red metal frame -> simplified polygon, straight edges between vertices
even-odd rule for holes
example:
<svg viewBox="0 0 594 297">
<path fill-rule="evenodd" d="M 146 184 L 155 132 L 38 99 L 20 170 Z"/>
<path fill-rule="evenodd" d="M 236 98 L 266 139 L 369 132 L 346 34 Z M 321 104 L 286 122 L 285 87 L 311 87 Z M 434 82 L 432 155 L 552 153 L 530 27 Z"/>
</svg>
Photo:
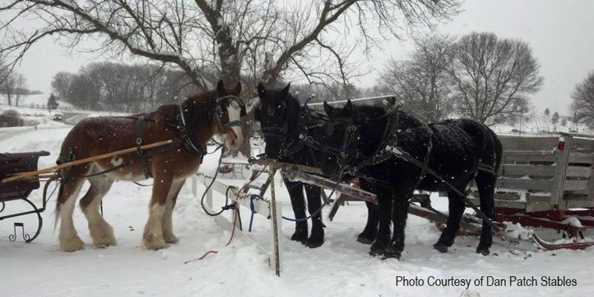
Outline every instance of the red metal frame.
<svg viewBox="0 0 594 297">
<path fill-rule="evenodd" d="M 566 231 L 571 237 L 578 236 L 580 232 L 588 228 L 594 228 L 594 209 L 559 210 L 554 210 L 528 213 L 519 209 L 498 207 L 496 210 L 496 220 L 500 222 L 509 221 L 515 223 L 519 223 L 524 226 L 540 227 Z M 574 217 L 578 219 L 583 226 L 583 227 L 576 226 L 562 222 L 570 217 Z"/>
</svg>

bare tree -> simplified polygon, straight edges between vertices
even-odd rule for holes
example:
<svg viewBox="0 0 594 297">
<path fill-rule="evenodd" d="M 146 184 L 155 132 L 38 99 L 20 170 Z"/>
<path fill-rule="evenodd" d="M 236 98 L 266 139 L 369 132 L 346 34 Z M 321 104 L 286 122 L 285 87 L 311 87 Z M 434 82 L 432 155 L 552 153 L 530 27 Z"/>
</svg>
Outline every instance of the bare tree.
<svg viewBox="0 0 594 297">
<path fill-rule="evenodd" d="M 0 91 L 7 99 L 8 105 L 12 105 L 19 106 L 21 97 L 29 92 L 26 88 L 26 82 L 24 76 L 19 73 L 9 71 L 3 80 L 0 84 Z"/>
<path fill-rule="evenodd" d="M 450 66 L 453 40 L 446 36 L 433 36 L 417 40 L 414 52 L 408 61 L 392 61 L 381 77 L 381 86 L 397 95 L 397 100 L 404 103 L 403 108 L 414 113 L 426 121 L 432 122 L 444 119 L 452 112 L 452 92 L 448 77 L 448 70 Z"/>
<path fill-rule="evenodd" d="M 574 124 L 579 122 L 584 123 L 590 127 L 594 127 L 594 71 L 589 73 L 587 77 L 583 81 L 576 85 L 575 89 L 572 95 L 573 101 L 572 105 L 572 109 L 574 113 Z"/>
<path fill-rule="evenodd" d="M 458 110 L 461 114 L 487 124 L 493 124 L 497 118 L 501 118 L 508 115 L 512 116 L 517 105 L 527 100 L 527 96 L 538 91 L 542 85 L 543 79 L 539 74 L 539 66 L 528 44 L 519 40 L 505 39 L 499 39 L 494 33 L 472 33 L 462 37 L 456 42 L 452 67 L 450 72 L 458 102 Z"/>
<path fill-rule="evenodd" d="M 70 88 L 71 83 L 74 78 L 74 74 L 66 72 L 59 72 L 54 75 L 51 84 L 53 90 L 61 100 L 65 100 L 68 96 L 68 92 Z"/>
<path fill-rule="evenodd" d="M 298 1 L 251 0 L 180 0 L 160 1 L 138 0 L 133 1 L 119 0 L 110 1 L 90 0 L 81 1 L 61 0 L 10 0 L 1 5 L 0 9 L 8 21 L 0 25 L 1 43 L 0 54 L 11 55 L 13 63 L 23 58 L 28 49 L 42 39 L 56 35 L 66 46 L 74 47 L 91 36 L 101 41 L 98 50 L 119 55 L 135 55 L 166 64 L 174 65 L 186 73 L 196 85 L 204 87 L 210 84 L 201 72 L 208 69 L 219 73 L 226 83 L 234 84 L 241 79 L 242 72 L 251 78 L 272 81 L 279 79 L 282 73 L 291 70 L 299 72 L 309 80 L 328 76 L 314 66 L 319 63 L 311 58 L 322 53 L 332 58 L 338 77 L 346 82 L 348 78 L 348 55 L 363 39 L 368 45 L 378 38 L 396 35 L 402 25 L 430 24 L 433 20 L 446 18 L 457 12 L 460 0 L 320 0 Z M 345 43 L 335 42 L 346 38 L 332 38 L 333 34 L 358 33 L 361 38 L 354 38 Z M 31 19 L 37 20 L 22 27 L 19 23 Z"/>
</svg>

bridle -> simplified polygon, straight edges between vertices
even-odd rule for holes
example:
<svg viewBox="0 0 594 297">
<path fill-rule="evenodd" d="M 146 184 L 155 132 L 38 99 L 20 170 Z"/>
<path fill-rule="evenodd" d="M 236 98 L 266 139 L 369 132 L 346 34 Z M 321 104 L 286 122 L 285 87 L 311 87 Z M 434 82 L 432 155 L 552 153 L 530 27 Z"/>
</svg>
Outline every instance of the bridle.
<svg viewBox="0 0 594 297">
<path fill-rule="evenodd" d="M 221 123 L 224 116 L 224 111 L 221 106 L 220 102 L 224 100 L 230 100 L 230 103 L 233 102 L 237 103 L 241 110 L 240 113 L 240 117 L 245 116 L 246 114 L 246 108 L 244 103 L 238 96 L 234 95 L 228 95 L 224 96 L 215 98 L 216 106 L 215 113 L 217 120 Z M 225 124 L 221 124 L 224 128 L 241 127 L 241 119 L 237 120 L 229 121 Z"/>
<path fill-rule="evenodd" d="M 227 95 L 211 99 L 209 98 L 207 102 L 207 111 L 211 110 L 210 106 L 214 103 L 214 121 L 225 130 L 230 129 L 233 127 L 241 127 L 241 120 L 228 121 L 227 123 L 223 123 L 223 119 L 225 115 L 225 111 L 221 105 L 222 100 L 230 100 L 237 103 L 240 107 L 240 117 L 245 114 L 245 105 L 239 97 L 235 95 Z M 196 144 L 190 136 L 190 129 L 188 126 L 183 106 L 180 102 L 178 105 L 179 111 L 177 128 L 180 133 L 180 137 L 185 147 L 189 150 L 197 154 L 202 155 L 206 154 L 206 148 Z"/>
<path fill-rule="evenodd" d="M 336 146 L 323 144 L 308 135 L 302 135 L 303 141 L 309 146 L 318 150 L 334 156 L 338 167 L 338 171 L 344 174 L 357 175 L 361 168 L 379 164 L 392 157 L 385 158 L 389 155 L 384 153 L 386 145 L 387 135 L 396 129 L 399 121 L 399 107 L 395 107 L 380 116 L 362 121 L 356 121 L 352 118 L 346 119 L 338 119 L 328 120 L 324 127 L 334 129 L 332 126 L 346 125 L 345 129 L 343 133 L 342 142 Z M 384 129 L 382 141 L 371 156 L 364 158 L 363 153 L 358 149 L 354 149 L 361 138 L 361 131 L 362 127 L 371 122 L 383 119 L 381 118 L 386 118 L 387 122 Z M 394 146 L 398 143 L 396 137 Z"/>
</svg>

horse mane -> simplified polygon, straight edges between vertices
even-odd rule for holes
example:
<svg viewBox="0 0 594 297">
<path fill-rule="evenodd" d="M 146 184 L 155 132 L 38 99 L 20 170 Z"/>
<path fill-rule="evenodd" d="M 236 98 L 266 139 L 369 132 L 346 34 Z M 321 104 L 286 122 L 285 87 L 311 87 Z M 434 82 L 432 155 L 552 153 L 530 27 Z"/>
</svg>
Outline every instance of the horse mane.
<svg viewBox="0 0 594 297">
<path fill-rule="evenodd" d="M 368 121 L 381 118 L 387 114 L 389 107 L 373 105 L 353 105 L 353 118 L 355 122 L 359 123 L 368 122 Z M 398 110 L 398 117 L 399 121 L 398 125 L 409 127 L 418 127 L 424 125 L 422 121 L 412 115 L 401 110 Z"/>
</svg>

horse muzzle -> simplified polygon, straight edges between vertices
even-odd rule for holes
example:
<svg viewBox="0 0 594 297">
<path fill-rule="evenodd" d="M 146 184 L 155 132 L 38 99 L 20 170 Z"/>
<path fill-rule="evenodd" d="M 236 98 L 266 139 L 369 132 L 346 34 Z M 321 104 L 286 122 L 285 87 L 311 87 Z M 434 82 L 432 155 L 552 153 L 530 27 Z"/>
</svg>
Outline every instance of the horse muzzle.
<svg viewBox="0 0 594 297">
<path fill-rule="evenodd" d="M 236 125 L 229 127 L 226 134 L 225 135 L 225 146 L 227 150 L 233 153 L 239 151 L 243 143 L 244 139 L 242 129 L 240 125 L 234 126 Z"/>
</svg>

